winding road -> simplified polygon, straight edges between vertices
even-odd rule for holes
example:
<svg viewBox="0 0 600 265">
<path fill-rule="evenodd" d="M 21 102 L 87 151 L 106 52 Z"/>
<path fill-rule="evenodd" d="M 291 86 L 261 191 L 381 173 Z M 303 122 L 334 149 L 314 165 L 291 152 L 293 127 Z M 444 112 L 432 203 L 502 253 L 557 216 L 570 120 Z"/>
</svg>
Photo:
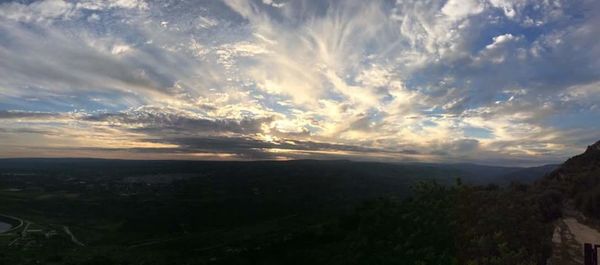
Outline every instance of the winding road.
<svg viewBox="0 0 600 265">
<path fill-rule="evenodd" d="M 0 236 L 15 236 L 14 240 L 10 241 L 8 246 L 12 246 L 21 240 L 25 239 L 30 231 L 33 232 L 39 232 L 43 230 L 30 230 L 29 227 L 31 226 L 32 222 L 16 217 L 0 214 L 1 219 L 10 219 L 16 221 L 14 223 L 18 222 L 18 224 L 13 226 L 8 230 L 0 233 Z M 62 225 L 63 229 L 66 235 L 68 235 L 71 241 L 76 245 L 84 247 L 86 245 L 79 240 L 72 232 L 68 226 Z M 19 233 L 15 233 L 16 230 L 17 232 L 20 228 L 21 231 Z"/>
<path fill-rule="evenodd" d="M 76 238 L 71 231 L 68 226 L 63 226 L 63 228 L 66 234 L 70 236 L 71 241 L 75 244 L 81 246 L 86 246 Z"/>
</svg>

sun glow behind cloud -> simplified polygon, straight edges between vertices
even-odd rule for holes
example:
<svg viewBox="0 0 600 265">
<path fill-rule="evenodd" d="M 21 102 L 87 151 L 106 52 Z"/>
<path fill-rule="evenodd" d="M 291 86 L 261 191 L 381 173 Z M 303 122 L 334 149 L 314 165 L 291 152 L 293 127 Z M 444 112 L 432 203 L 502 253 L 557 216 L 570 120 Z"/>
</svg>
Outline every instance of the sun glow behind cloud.
<svg viewBox="0 0 600 265">
<path fill-rule="evenodd" d="M 130 158 L 247 159 L 341 158 L 394 161 L 471 161 L 500 164 L 537 164 L 561 160 L 600 138 L 594 117 L 599 117 L 600 48 L 597 42 L 600 5 L 595 0 L 565 1 L 477 1 L 311 1 L 307 0 L 273 1 L 230 0 L 216 1 L 152 1 L 128 0 L 84 1 L 43 0 L 30 2 L 7 2 L 0 5 L 0 148 L 2 156 L 88 156 Z"/>
</svg>

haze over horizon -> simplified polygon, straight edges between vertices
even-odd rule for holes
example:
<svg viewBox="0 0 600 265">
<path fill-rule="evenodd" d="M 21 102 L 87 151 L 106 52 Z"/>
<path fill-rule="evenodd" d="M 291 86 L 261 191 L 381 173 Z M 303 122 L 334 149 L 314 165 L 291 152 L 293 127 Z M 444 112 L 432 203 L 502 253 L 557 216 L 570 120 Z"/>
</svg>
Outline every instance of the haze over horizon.
<svg viewBox="0 0 600 265">
<path fill-rule="evenodd" d="M 142 159 L 258 160 L 263 159 L 344 159 L 381 161 L 470 162 L 501 165 L 537 165 L 560 162 L 600 140 L 600 44 L 600 1 L 588 0 L 436 0 L 428 1 L 296 0 L 223 0 L 177 1 L 109 0 L 101 1 L 25 0 L 0 2 L 0 157 L 84 157 Z"/>
</svg>

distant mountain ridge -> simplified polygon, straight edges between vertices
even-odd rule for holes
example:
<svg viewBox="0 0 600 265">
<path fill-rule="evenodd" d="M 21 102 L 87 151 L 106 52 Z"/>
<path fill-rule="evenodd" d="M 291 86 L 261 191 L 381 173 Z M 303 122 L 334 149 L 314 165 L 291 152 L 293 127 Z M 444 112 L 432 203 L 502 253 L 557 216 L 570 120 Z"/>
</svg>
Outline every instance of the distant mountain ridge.
<svg viewBox="0 0 600 265">
<path fill-rule="evenodd" d="M 443 182 L 452 183 L 456 178 L 460 178 L 467 183 L 484 185 L 489 184 L 496 184 L 503 185 L 511 182 L 532 183 L 558 167 L 558 165 L 548 165 L 526 168 L 493 166 L 463 163 L 453 164 L 418 163 L 399 163 L 365 162 L 345 160 L 301 160 L 279 161 L 201 161 L 179 160 L 129 160 L 107 159 L 77 158 L 9 158 L 0 160 L 0 173 L 39 174 L 81 174 L 115 176 L 132 176 L 156 174 L 211 174 L 225 176 L 229 174 L 240 175 L 238 174 L 262 175 L 275 173 L 284 176 L 293 176 L 307 172 L 329 176 L 335 174 L 351 176 L 360 176 L 368 178 L 433 179 Z"/>
</svg>

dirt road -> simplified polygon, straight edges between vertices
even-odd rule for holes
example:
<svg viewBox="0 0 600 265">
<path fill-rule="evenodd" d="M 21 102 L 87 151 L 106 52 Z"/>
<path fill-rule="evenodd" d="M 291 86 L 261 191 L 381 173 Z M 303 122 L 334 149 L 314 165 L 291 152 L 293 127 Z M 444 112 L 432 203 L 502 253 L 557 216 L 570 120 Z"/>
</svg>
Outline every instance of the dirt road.
<svg viewBox="0 0 600 265">
<path fill-rule="evenodd" d="M 600 232 L 593 228 L 580 222 L 576 217 L 566 216 L 559 220 L 556 224 L 553 236 L 553 254 L 550 260 L 550 265 L 572 265 L 583 264 L 583 243 L 591 243 L 600 244 Z"/>
</svg>

